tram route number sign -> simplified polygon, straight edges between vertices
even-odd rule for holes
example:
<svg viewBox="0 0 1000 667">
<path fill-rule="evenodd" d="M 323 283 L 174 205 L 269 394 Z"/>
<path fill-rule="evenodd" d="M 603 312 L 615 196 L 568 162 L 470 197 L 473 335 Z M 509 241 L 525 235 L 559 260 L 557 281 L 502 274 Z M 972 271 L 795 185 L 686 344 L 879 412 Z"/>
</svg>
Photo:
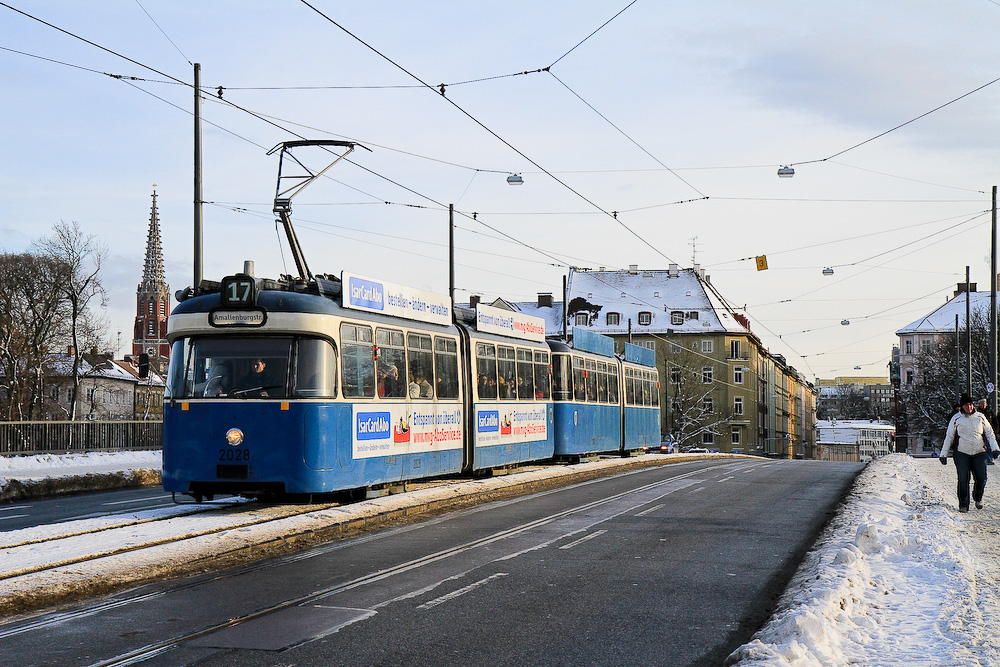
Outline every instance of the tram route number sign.
<svg viewBox="0 0 1000 667">
<path fill-rule="evenodd" d="M 253 277 L 242 275 L 225 277 L 221 282 L 221 304 L 223 308 L 245 309 L 252 308 L 256 305 L 256 285 Z"/>
</svg>

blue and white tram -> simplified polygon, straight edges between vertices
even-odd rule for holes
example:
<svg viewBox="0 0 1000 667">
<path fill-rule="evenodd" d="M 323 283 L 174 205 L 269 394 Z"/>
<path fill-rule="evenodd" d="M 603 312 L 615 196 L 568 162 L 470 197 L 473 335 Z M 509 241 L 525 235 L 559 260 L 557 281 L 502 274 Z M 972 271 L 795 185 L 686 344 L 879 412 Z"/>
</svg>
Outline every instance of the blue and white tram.
<svg viewBox="0 0 1000 667">
<path fill-rule="evenodd" d="M 554 453 L 557 458 L 572 458 L 591 453 L 612 452 L 624 454 L 659 442 L 658 380 L 652 351 L 626 343 L 624 359 L 615 355 L 613 339 L 574 327 L 572 346 L 556 341 L 550 341 L 553 369 L 553 402 L 556 437 Z"/>
<path fill-rule="evenodd" d="M 306 283 L 263 281 L 241 274 L 223 279 L 219 290 L 179 302 L 168 322 L 171 357 L 164 411 L 163 485 L 166 491 L 191 495 L 197 500 L 223 493 L 260 497 L 319 494 L 391 484 L 411 479 L 479 471 L 553 456 L 553 438 L 548 349 L 543 342 L 500 328 L 498 334 L 472 323 L 454 324 L 448 297 L 346 274 L 341 281 L 327 277 Z"/>
</svg>

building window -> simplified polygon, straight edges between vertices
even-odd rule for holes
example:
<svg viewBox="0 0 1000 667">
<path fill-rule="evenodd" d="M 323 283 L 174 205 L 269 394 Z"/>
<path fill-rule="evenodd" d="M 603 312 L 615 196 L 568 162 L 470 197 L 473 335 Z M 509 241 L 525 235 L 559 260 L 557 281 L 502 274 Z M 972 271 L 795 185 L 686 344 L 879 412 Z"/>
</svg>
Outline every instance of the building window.
<svg viewBox="0 0 1000 667">
<path fill-rule="evenodd" d="M 638 313 L 638 321 L 639 325 L 647 326 L 651 324 L 652 317 L 652 313 L 648 311 L 643 311 Z"/>
<path fill-rule="evenodd" d="M 574 323 L 578 326 L 587 326 L 589 323 L 589 315 L 586 313 L 576 313 Z"/>
<path fill-rule="evenodd" d="M 741 340 L 731 340 L 731 358 L 736 359 L 741 358 Z"/>
<path fill-rule="evenodd" d="M 931 341 L 926 339 L 920 342 L 920 348 L 922 353 L 929 353 L 931 348 Z"/>
<path fill-rule="evenodd" d="M 671 354 L 679 354 L 682 350 L 681 344 L 671 340 L 669 348 Z"/>
<path fill-rule="evenodd" d="M 609 326 L 616 326 L 620 324 L 620 314 L 616 312 L 609 312 L 606 316 L 606 324 Z"/>
<path fill-rule="evenodd" d="M 698 320 L 699 318 L 699 313 L 696 311 L 690 311 L 686 313 L 686 318 L 690 320 Z"/>
<path fill-rule="evenodd" d="M 912 340 L 908 339 L 904 341 L 905 354 L 913 354 L 913 344 Z"/>
<path fill-rule="evenodd" d="M 681 380 L 681 369 L 678 367 L 672 367 L 670 370 L 670 376 L 672 384 L 680 384 Z"/>
<path fill-rule="evenodd" d="M 706 431 L 702 433 L 702 444 L 707 445 L 714 445 L 714 434 L 710 431 Z"/>
<path fill-rule="evenodd" d="M 681 311 L 671 311 L 671 325 L 682 325 L 684 322 L 684 313 Z"/>
<path fill-rule="evenodd" d="M 702 402 L 702 410 L 703 414 L 714 414 L 714 399 L 711 397 L 705 397 Z"/>
<path fill-rule="evenodd" d="M 906 373 L 906 384 L 909 385 L 913 383 L 913 375 L 914 375 L 912 370 L 907 370 Z"/>
<path fill-rule="evenodd" d="M 731 439 L 732 445 L 741 445 L 741 431 L 740 427 L 732 427 L 731 434 Z"/>
<path fill-rule="evenodd" d="M 707 366 L 702 368 L 702 384 L 711 384 L 713 381 L 713 367 Z"/>
<path fill-rule="evenodd" d="M 713 353 L 713 340 L 701 340 L 701 353 Z"/>
<path fill-rule="evenodd" d="M 633 344 L 655 351 L 655 341 L 637 341 Z"/>
<path fill-rule="evenodd" d="M 738 367 L 734 367 L 734 384 L 743 384 L 743 374 L 744 368 L 736 366 Z"/>
<path fill-rule="evenodd" d="M 734 404 L 733 409 L 735 415 L 744 415 L 744 401 L 743 397 L 738 396 L 734 398 Z"/>
</svg>

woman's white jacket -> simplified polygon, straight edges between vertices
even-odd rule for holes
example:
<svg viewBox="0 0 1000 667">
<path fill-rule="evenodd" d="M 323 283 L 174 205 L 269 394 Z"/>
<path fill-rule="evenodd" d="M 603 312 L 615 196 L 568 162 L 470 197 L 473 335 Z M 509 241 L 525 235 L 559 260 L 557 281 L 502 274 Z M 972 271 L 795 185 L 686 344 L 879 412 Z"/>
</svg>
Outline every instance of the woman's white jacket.
<svg viewBox="0 0 1000 667">
<path fill-rule="evenodd" d="M 953 416 L 949 422 L 940 456 L 942 458 L 947 457 L 957 439 L 956 450 L 969 455 L 975 455 L 987 451 L 986 442 L 993 453 L 1000 452 L 994 432 L 988 421 L 983 414 L 978 411 L 968 415 L 960 411 Z"/>
</svg>

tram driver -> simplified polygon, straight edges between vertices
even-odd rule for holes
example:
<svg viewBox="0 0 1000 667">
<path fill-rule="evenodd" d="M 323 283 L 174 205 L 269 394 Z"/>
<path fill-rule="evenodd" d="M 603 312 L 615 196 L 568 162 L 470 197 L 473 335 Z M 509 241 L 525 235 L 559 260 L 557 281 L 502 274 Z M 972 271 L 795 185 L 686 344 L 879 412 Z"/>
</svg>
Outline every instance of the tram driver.
<svg viewBox="0 0 1000 667">
<path fill-rule="evenodd" d="M 279 381 L 273 372 L 267 369 L 267 364 L 261 357 L 254 357 L 250 366 L 250 372 L 239 381 L 236 388 L 237 392 L 256 397 L 269 397 L 269 392 L 282 388 L 283 383 Z"/>
</svg>

